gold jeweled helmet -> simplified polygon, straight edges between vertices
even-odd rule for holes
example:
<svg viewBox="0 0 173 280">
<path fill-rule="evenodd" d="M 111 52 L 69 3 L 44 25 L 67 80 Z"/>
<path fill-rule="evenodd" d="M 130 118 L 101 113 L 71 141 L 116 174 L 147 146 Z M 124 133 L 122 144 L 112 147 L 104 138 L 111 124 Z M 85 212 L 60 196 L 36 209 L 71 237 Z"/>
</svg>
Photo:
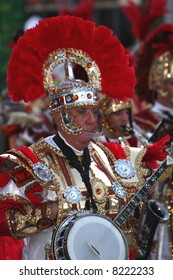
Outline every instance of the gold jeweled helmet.
<svg viewBox="0 0 173 280">
<path fill-rule="evenodd" d="M 165 82 L 173 80 L 173 24 L 162 24 L 152 32 L 147 38 L 143 44 L 139 53 L 136 59 L 136 65 L 135 69 L 137 80 L 136 88 L 135 91 L 141 100 L 144 100 L 150 103 L 153 103 L 155 98 L 154 94 L 156 89 L 159 89 L 160 93 L 172 103 L 173 101 L 173 94 L 167 90 L 165 90 Z"/>
<path fill-rule="evenodd" d="M 70 116 L 69 109 L 75 106 L 88 106 L 86 105 L 98 106 L 99 102 L 99 94 L 103 94 L 113 98 L 124 100 L 132 97 L 133 92 L 136 80 L 133 67 L 129 65 L 129 55 L 112 31 L 112 30 L 104 26 L 98 26 L 93 22 L 78 17 L 70 16 L 58 16 L 41 20 L 35 27 L 26 31 L 23 37 L 19 39 L 11 55 L 8 66 L 7 76 L 7 80 L 9 95 L 15 102 L 23 101 L 28 102 L 44 96 L 48 93 L 49 99 L 49 105 L 52 115 L 56 113 L 60 115 L 60 121 L 62 128 L 70 134 L 81 134 L 82 128 L 73 121 L 73 117 Z"/>
</svg>

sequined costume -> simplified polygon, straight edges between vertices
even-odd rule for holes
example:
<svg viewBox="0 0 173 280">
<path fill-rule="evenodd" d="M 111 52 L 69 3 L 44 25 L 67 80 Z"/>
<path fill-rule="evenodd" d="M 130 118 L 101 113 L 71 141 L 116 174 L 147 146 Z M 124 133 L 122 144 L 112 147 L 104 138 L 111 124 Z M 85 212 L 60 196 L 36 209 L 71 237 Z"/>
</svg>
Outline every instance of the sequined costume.
<svg viewBox="0 0 173 280">
<path fill-rule="evenodd" d="M 21 238 L 25 237 L 25 245 L 23 249 L 23 259 L 44 259 L 45 253 L 44 248 L 47 243 L 51 243 L 51 239 L 53 227 L 55 223 L 52 219 L 49 208 L 49 201 L 57 201 L 59 210 L 58 225 L 66 218 L 69 212 L 77 208 L 80 211 L 84 209 L 85 205 L 87 191 L 78 171 L 71 167 L 58 148 L 53 140 L 53 135 L 32 145 L 31 150 L 25 147 L 14 149 L 1 157 L 12 160 L 15 165 L 8 170 L 9 175 L 8 182 L 4 188 L 1 188 L 1 208 L 9 204 L 13 208 L 6 213 L 7 219 L 1 210 L 1 220 L 3 216 L 3 230 L 17 238 Z M 115 160 L 114 156 L 102 144 L 90 143 L 89 149 L 92 161 L 90 168 L 90 180 L 92 187 L 94 198 L 97 203 L 99 213 L 112 215 L 113 216 L 119 212 L 126 199 L 121 199 L 117 197 L 111 187 L 113 182 L 119 180 L 122 184 L 121 178 L 117 176 L 112 168 Z M 65 198 L 65 194 L 70 186 L 80 189 L 83 198 L 77 206 L 72 204 Z M 147 175 L 147 170 L 144 166 L 141 171 L 143 154 L 147 151 L 141 151 L 135 157 L 133 152 L 134 162 L 138 170 L 138 175 L 140 184 L 145 181 L 144 174 Z M 40 162 L 49 169 L 50 173 L 47 173 L 47 181 L 44 172 L 40 175 L 34 167 Z M 133 184 L 133 192 L 131 187 L 128 191 L 131 196 L 139 184 L 139 182 Z M 75 151 L 78 155 L 80 161 L 82 156 L 80 152 Z M 44 210 L 36 205 L 41 202 Z M 124 184 L 128 190 L 128 182 Z M 134 181 L 138 182 L 136 175 Z M 36 209 L 33 211 L 31 205 Z M 130 149 L 128 153 L 130 156 Z M 14 224 L 14 217 L 16 222 Z"/>
</svg>

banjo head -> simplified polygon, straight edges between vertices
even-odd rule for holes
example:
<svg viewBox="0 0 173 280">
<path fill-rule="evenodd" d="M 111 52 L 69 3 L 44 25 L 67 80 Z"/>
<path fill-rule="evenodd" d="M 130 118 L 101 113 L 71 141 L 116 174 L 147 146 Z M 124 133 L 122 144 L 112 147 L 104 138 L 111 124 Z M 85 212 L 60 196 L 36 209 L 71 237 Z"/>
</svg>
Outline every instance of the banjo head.
<svg viewBox="0 0 173 280">
<path fill-rule="evenodd" d="M 128 259 L 128 252 L 126 240 L 121 230 L 106 216 L 101 215 L 97 214 L 85 214 L 80 216 L 73 215 L 66 219 L 57 230 L 55 230 L 52 241 L 53 252 L 55 260 L 56 259 L 87 260 L 123 260 Z"/>
</svg>

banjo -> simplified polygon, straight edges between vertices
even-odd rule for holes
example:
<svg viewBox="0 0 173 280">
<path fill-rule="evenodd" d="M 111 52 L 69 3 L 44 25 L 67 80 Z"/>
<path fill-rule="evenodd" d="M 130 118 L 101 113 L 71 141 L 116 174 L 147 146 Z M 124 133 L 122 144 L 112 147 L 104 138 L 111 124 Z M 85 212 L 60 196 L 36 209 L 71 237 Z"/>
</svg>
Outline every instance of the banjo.
<svg viewBox="0 0 173 280">
<path fill-rule="evenodd" d="M 72 212 L 69 215 L 58 228 L 55 227 L 52 237 L 52 242 L 51 246 L 53 251 L 53 258 L 56 260 L 124 260 L 128 259 L 128 248 L 126 240 L 123 233 L 119 228 L 133 212 L 139 203 L 141 201 L 146 197 L 148 192 L 151 187 L 163 173 L 167 167 L 169 165 L 173 163 L 173 159 L 169 154 L 166 159 L 162 163 L 156 170 L 147 180 L 144 184 L 131 200 L 124 206 L 115 219 L 112 220 L 108 217 L 106 215 L 90 213 L 89 211 L 80 211 Z M 159 207 L 160 203 L 157 201 Z"/>
</svg>

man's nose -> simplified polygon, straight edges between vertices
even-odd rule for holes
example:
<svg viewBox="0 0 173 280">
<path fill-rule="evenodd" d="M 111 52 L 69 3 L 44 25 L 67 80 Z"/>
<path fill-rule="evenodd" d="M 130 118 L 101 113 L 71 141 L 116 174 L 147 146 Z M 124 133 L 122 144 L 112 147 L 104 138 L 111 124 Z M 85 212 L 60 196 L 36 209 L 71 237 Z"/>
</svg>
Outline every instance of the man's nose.
<svg viewBox="0 0 173 280">
<path fill-rule="evenodd" d="M 89 122 L 96 122 L 98 118 L 98 117 L 95 112 L 94 112 L 91 110 L 89 110 L 87 116 Z"/>
<path fill-rule="evenodd" d="M 123 112 L 121 116 L 123 121 L 126 122 L 128 121 L 128 113 L 127 112 Z"/>
</svg>

